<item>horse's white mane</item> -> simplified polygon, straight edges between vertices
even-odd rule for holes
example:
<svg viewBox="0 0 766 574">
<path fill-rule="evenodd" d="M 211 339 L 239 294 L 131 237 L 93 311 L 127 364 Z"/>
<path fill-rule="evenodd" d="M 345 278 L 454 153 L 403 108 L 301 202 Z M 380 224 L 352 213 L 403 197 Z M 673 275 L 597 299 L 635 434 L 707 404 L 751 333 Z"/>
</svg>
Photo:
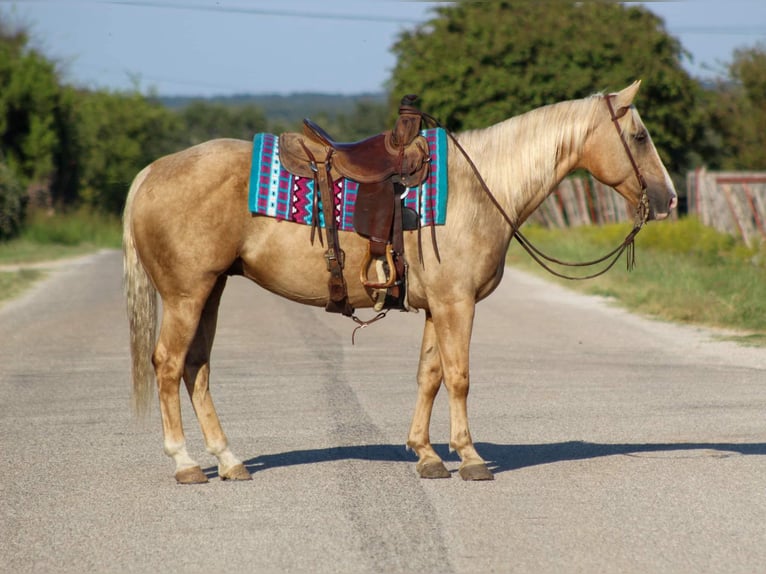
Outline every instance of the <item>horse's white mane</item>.
<svg viewBox="0 0 766 574">
<path fill-rule="evenodd" d="M 506 120 L 484 129 L 467 131 L 460 134 L 459 141 L 474 158 L 490 189 L 513 197 L 512 205 L 522 205 L 542 190 L 548 191 L 556 182 L 556 168 L 560 160 L 572 152 L 579 154 L 585 140 L 595 123 L 595 116 L 603 104 L 603 97 L 600 93 L 581 99 L 561 102 L 545 106 Z"/>
</svg>

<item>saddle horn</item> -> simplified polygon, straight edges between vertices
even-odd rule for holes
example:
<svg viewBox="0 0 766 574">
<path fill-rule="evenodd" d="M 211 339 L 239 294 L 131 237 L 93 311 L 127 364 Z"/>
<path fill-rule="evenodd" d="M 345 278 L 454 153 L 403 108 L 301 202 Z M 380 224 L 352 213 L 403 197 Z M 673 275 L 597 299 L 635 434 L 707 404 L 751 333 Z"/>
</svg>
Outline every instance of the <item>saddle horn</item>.
<svg viewBox="0 0 766 574">
<path fill-rule="evenodd" d="M 422 116 L 421 111 L 413 105 L 419 96 L 412 94 L 404 96 L 401 101 L 399 109 L 399 114 L 392 132 L 392 143 L 398 147 L 406 147 L 416 138 L 420 131 L 421 127 Z"/>
</svg>

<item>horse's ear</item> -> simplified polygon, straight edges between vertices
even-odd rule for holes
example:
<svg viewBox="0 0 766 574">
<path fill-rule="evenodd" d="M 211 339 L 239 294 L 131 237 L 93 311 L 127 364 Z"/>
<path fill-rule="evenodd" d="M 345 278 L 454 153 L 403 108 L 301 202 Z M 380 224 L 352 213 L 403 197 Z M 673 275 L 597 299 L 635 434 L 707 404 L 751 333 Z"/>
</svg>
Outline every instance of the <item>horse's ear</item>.
<svg viewBox="0 0 766 574">
<path fill-rule="evenodd" d="M 641 85 L 641 80 L 636 80 L 634 83 L 615 94 L 615 106 L 614 106 L 617 117 L 620 117 L 625 114 L 632 103 Z"/>
</svg>

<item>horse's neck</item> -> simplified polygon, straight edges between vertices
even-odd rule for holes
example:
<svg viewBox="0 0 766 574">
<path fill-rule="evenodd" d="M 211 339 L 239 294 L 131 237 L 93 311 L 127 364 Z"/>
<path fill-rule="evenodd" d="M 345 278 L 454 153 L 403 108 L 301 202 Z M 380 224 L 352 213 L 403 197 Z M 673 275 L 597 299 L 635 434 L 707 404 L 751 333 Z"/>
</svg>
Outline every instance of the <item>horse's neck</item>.
<svg viewBox="0 0 766 574">
<path fill-rule="evenodd" d="M 487 185 L 509 216 L 519 225 L 540 205 L 557 185 L 577 164 L 581 150 L 584 130 L 578 106 L 588 109 L 584 101 L 574 101 L 541 108 L 505 121 L 485 129 L 467 132 L 460 138 L 467 150 L 477 150 L 474 160 Z"/>
</svg>

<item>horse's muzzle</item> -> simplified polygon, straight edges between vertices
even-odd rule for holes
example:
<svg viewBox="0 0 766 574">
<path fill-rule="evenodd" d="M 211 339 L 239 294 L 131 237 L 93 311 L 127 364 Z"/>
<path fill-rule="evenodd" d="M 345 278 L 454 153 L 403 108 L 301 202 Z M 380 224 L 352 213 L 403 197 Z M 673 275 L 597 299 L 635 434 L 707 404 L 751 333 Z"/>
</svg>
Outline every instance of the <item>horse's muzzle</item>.
<svg viewBox="0 0 766 574">
<path fill-rule="evenodd" d="M 668 203 L 666 211 L 659 211 L 653 207 L 650 210 L 650 215 L 649 219 L 653 219 L 658 221 L 666 219 L 672 211 L 676 208 L 678 203 L 678 199 L 676 195 L 672 195 Z"/>
</svg>

